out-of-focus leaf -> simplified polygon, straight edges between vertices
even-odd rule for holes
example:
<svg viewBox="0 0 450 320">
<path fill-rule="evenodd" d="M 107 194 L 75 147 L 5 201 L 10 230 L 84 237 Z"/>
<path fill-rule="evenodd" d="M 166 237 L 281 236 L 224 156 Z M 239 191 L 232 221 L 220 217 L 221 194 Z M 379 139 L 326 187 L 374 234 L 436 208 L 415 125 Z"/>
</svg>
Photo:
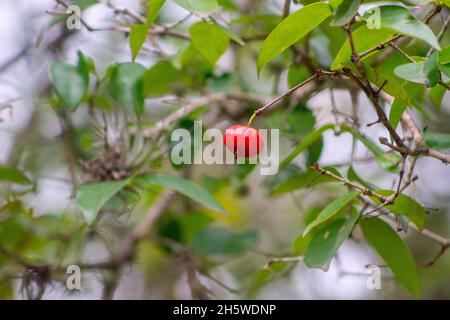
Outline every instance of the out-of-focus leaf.
<svg viewBox="0 0 450 320">
<path fill-rule="evenodd" d="M 192 40 L 192 44 L 195 49 L 209 62 L 213 64 L 226 52 L 228 48 L 229 40 L 228 35 L 219 27 L 215 24 L 204 22 L 198 22 L 190 27 L 189 32 L 191 36 Z"/>
<path fill-rule="evenodd" d="M 425 226 L 426 214 L 424 207 L 410 197 L 403 194 L 399 194 L 396 199 L 394 204 L 385 206 L 386 209 L 390 211 L 399 215 L 404 215 L 412 222 L 421 230 L 423 230 Z M 376 190 L 377 193 L 386 197 L 392 196 L 396 192 L 389 190 Z M 375 198 L 372 199 L 378 204 L 381 204 L 381 201 Z"/>
<path fill-rule="evenodd" d="M 397 279 L 410 291 L 419 299 L 421 293 L 419 276 L 418 271 L 410 251 L 406 245 L 394 230 L 386 223 L 378 218 L 375 217 L 361 220 L 360 224 L 366 239 L 382 259 L 389 267 Z"/>
<path fill-rule="evenodd" d="M 430 90 L 429 95 L 430 99 L 436 108 L 440 109 L 441 107 L 442 102 L 443 98 L 447 91 L 447 89 L 443 86 L 439 84 L 438 85 L 434 87 Z"/>
<path fill-rule="evenodd" d="M 144 86 L 144 96 L 154 96 L 163 95 L 172 92 L 177 92 L 181 90 L 185 90 L 185 86 L 186 87 L 190 85 L 190 80 L 188 76 L 182 71 L 175 68 L 169 61 L 163 60 L 159 61 L 153 66 L 146 71 L 143 76 Z"/>
<path fill-rule="evenodd" d="M 278 195 L 300 189 L 312 187 L 323 183 L 336 182 L 336 179 L 322 174 L 316 170 L 309 170 L 307 171 L 301 172 L 291 177 L 286 180 L 280 182 L 272 191 L 272 195 Z M 329 167 L 323 167 L 327 170 L 339 176 L 340 176 L 339 172 L 335 168 Z"/>
<path fill-rule="evenodd" d="M 352 181 L 354 181 L 370 189 L 374 189 L 375 187 L 374 185 L 362 179 L 356 172 L 353 168 L 352 166 L 349 166 L 347 173 L 347 178 Z"/>
<path fill-rule="evenodd" d="M 450 149 L 450 135 L 449 133 L 445 133 L 433 132 L 426 131 L 424 134 L 424 138 L 427 145 L 431 148 L 444 151 Z"/>
<path fill-rule="evenodd" d="M 137 177 L 137 181 L 143 184 L 157 185 L 169 188 L 174 190 L 184 195 L 206 207 L 221 213 L 226 213 L 225 209 L 221 206 L 207 190 L 200 186 L 190 181 L 180 177 L 166 174 L 144 174 Z"/>
<path fill-rule="evenodd" d="M 310 74 L 308 70 L 304 65 L 300 64 L 293 64 L 289 67 L 287 77 L 288 87 L 293 87 L 299 84 L 304 81 L 310 77 Z"/>
<path fill-rule="evenodd" d="M 348 219 L 338 219 L 330 222 L 322 226 L 314 233 L 306 251 L 304 259 L 306 265 L 311 268 L 322 268 L 328 266 L 330 262 L 343 242 L 349 237 L 359 217 L 358 213 L 353 207 L 351 217 Z"/>
<path fill-rule="evenodd" d="M 109 84 L 110 86 L 110 91 L 113 97 L 123 106 L 130 110 L 134 110 L 138 114 L 142 114 L 144 110 L 143 82 L 142 77 L 146 69 L 145 67 L 140 64 L 132 62 L 127 63 L 123 63 L 116 66 L 113 70 Z"/>
<path fill-rule="evenodd" d="M 337 8 L 334 13 L 335 18 L 334 19 L 331 23 L 332 26 L 342 26 L 348 24 L 355 15 L 357 14 L 359 6 L 360 6 L 361 2 L 360 0 L 343 0 L 339 6 Z"/>
<path fill-rule="evenodd" d="M 439 52 L 438 59 L 438 63 L 441 64 L 449 64 L 450 62 L 450 45 L 445 46 L 447 47 L 441 48 L 443 49 Z"/>
<path fill-rule="evenodd" d="M 307 235 L 310 231 L 318 226 L 331 219 L 336 213 L 355 199 L 362 193 L 358 191 L 352 191 L 337 199 L 332 202 L 323 209 L 319 214 L 316 219 L 307 226 L 303 232 L 303 236 Z"/>
<path fill-rule="evenodd" d="M 129 44 L 132 54 L 132 60 L 134 61 L 139 53 L 141 49 L 144 44 L 147 37 L 147 33 L 149 28 L 147 24 L 139 24 L 137 25 L 132 25 L 130 28 L 129 40 Z"/>
<path fill-rule="evenodd" d="M 258 75 L 264 65 L 295 43 L 323 22 L 326 18 L 330 16 L 332 12 L 328 4 L 324 3 L 313 3 L 315 4 L 308 5 L 291 14 L 282 21 L 269 35 L 265 40 L 258 55 L 257 66 Z"/>
<path fill-rule="evenodd" d="M 89 87 L 89 72 L 82 53 L 80 50 L 78 53 L 78 65 L 74 66 L 57 60 L 52 63 L 50 67 L 50 75 L 53 87 L 64 105 L 71 111 L 75 111 L 78 106 L 81 102 Z"/>
<path fill-rule="evenodd" d="M 79 187 L 76 192 L 76 201 L 84 215 L 87 224 L 91 226 L 95 221 L 99 212 L 108 201 L 116 194 L 125 187 L 129 180 L 122 180 L 120 181 L 110 181 L 94 183 L 90 184 L 86 184 Z"/>
<path fill-rule="evenodd" d="M 241 45 L 245 45 L 245 43 L 241 37 L 232 29 L 229 26 L 219 22 L 214 18 L 211 16 L 210 18 L 212 21 L 214 23 L 228 35 L 230 39 Z"/>
<path fill-rule="evenodd" d="M 188 11 L 198 14 L 203 15 L 211 14 L 212 13 L 218 9 L 218 5 L 217 0 L 172 0 L 176 3 Z"/>
<path fill-rule="evenodd" d="M 334 124 L 329 124 L 321 127 L 315 130 L 305 137 L 297 146 L 280 164 L 280 168 L 284 167 L 297 157 L 299 154 L 310 146 L 321 137 L 322 133 L 330 129 L 334 128 Z"/>
<path fill-rule="evenodd" d="M 26 185 L 31 184 L 31 182 L 29 178 L 19 170 L 9 167 L 0 165 L 0 182 L 14 183 L 17 184 Z"/>
<path fill-rule="evenodd" d="M 400 99 L 395 98 L 391 106 L 391 107 L 389 115 L 389 121 L 394 129 L 395 128 L 396 128 L 400 120 L 403 113 L 406 109 L 407 108 L 407 104 L 403 101 Z"/>
<path fill-rule="evenodd" d="M 354 31 L 353 34 L 354 43 L 356 52 L 360 54 L 367 51 L 388 40 L 391 39 L 394 34 L 391 30 L 385 29 L 384 28 L 378 29 L 369 29 L 365 24 Z M 337 54 L 330 69 L 334 70 L 338 69 L 351 61 L 351 57 L 352 53 L 350 44 L 347 39 Z M 369 54 L 363 57 L 363 59 L 367 58 L 371 55 Z"/>
<path fill-rule="evenodd" d="M 287 270 L 290 265 L 284 262 L 274 262 L 257 273 L 254 279 L 251 284 L 247 294 L 247 299 L 253 299 L 261 288 L 265 285 L 279 277 L 283 274 L 283 272 Z"/>
<path fill-rule="evenodd" d="M 212 227 L 207 227 L 199 232 L 192 241 L 190 246 L 194 253 L 202 257 L 212 256 L 217 255 L 221 256 L 226 255 L 238 255 L 243 254 L 249 250 L 255 248 L 259 241 L 259 233 L 255 230 L 248 230 L 240 232 L 233 232 L 227 229 L 221 227 L 211 226 Z"/>
<path fill-rule="evenodd" d="M 416 18 L 411 14 L 410 10 L 402 6 L 387 5 L 373 8 L 368 13 L 364 15 L 364 18 L 368 18 L 376 12 L 377 16 L 379 13 L 379 23 L 381 28 L 386 28 L 403 35 L 422 40 L 426 42 L 437 50 L 441 50 L 437 39 L 433 32 L 427 25 Z"/>
</svg>

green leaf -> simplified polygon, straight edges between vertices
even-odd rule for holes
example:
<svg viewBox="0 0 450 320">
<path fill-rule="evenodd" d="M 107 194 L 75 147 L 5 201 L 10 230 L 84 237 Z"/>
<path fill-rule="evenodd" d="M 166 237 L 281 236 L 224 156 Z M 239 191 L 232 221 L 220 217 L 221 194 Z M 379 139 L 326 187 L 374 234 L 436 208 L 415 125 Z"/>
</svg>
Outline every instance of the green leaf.
<svg viewBox="0 0 450 320">
<path fill-rule="evenodd" d="M 164 60 L 160 60 L 154 65 L 144 73 L 143 77 L 144 87 L 144 96 L 152 96 L 163 95 L 174 91 L 178 91 L 184 88 L 190 84 L 190 80 L 186 74 L 182 71 L 177 69 L 168 61 Z"/>
<path fill-rule="evenodd" d="M 360 0 L 343 0 L 342 2 L 337 8 L 334 13 L 335 18 L 334 19 L 331 23 L 332 26 L 342 26 L 348 24 L 353 18 L 357 13 L 361 2 Z"/>
<path fill-rule="evenodd" d="M 419 299 L 421 293 L 419 274 L 411 253 L 409 249 L 395 231 L 385 222 L 375 217 L 361 220 L 360 223 L 362 230 L 366 239 L 385 263 L 388 265 L 392 272 L 399 281 Z"/>
<path fill-rule="evenodd" d="M 438 55 L 435 51 L 428 59 L 424 64 L 423 71 L 426 81 L 426 86 L 429 87 L 433 87 L 437 85 L 440 79 L 440 75 L 438 69 L 438 65 L 437 61 L 438 59 Z"/>
<path fill-rule="evenodd" d="M 382 29 L 369 29 L 365 24 L 354 31 L 353 34 L 354 43 L 356 52 L 360 54 L 367 51 L 388 40 L 392 38 L 394 34 L 391 30 L 380 28 Z M 352 53 L 350 44 L 348 39 L 346 40 L 340 49 L 335 58 L 331 67 L 332 71 L 338 69 L 350 62 Z M 372 54 L 367 54 L 369 55 L 364 56 L 362 60 L 368 58 Z"/>
<path fill-rule="evenodd" d="M 287 77 L 288 87 L 293 87 L 304 81 L 310 77 L 311 76 L 308 70 L 304 65 L 300 64 L 293 64 L 289 67 Z"/>
<path fill-rule="evenodd" d="M 450 135 L 449 133 L 445 133 L 433 132 L 425 131 L 424 136 L 425 142 L 428 147 L 438 150 L 444 151 L 450 149 Z"/>
<path fill-rule="evenodd" d="M 361 141 L 370 151 L 374 153 L 379 164 L 384 168 L 388 170 L 391 170 L 396 167 L 400 158 L 398 155 L 391 153 L 386 153 L 380 148 L 372 141 L 359 133 L 350 127 L 346 125 L 342 124 L 339 129 L 342 132 L 347 132 L 353 135 L 357 139 Z M 280 164 L 280 168 L 283 168 L 287 165 L 299 155 L 303 151 L 308 148 L 321 138 L 322 133 L 328 130 L 335 128 L 335 124 L 327 124 L 315 130 L 306 136 L 297 146 Z"/>
<path fill-rule="evenodd" d="M 370 189 L 374 189 L 375 187 L 374 185 L 368 182 L 367 182 L 361 178 L 360 177 L 353 168 L 352 166 L 349 166 L 347 173 L 347 178 L 352 181 L 354 181 L 360 184 L 361 185 L 366 187 Z"/>
<path fill-rule="evenodd" d="M 149 28 L 148 25 L 144 24 L 141 24 L 137 25 L 132 25 L 130 28 L 129 40 L 129 44 L 132 54 L 132 60 L 134 61 L 139 53 L 147 37 L 147 33 Z"/>
<path fill-rule="evenodd" d="M 441 50 L 437 39 L 432 30 L 424 23 L 414 17 L 408 9 L 402 6 L 386 5 L 388 6 L 381 6 L 376 8 L 377 12 L 379 9 L 379 21 L 381 28 L 386 28 L 403 35 L 422 40 L 426 42 L 437 50 Z M 364 15 L 364 19 L 370 17 L 373 13 L 373 8 L 370 13 Z"/>
<path fill-rule="evenodd" d="M 247 295 L 247 299 L 254 299 L 259 290 L 265 285 L 271 282 L 277 278 L 282 276 L 285 272 L 285 271 L 289 270 L 289 264 L 285 262 L 277 262 L 272 263 L 258 272 L 252 282 L 249 288 Z"/>
<path fill-rule="evenodd" d="M 147 4 L 147 19 L 146 23 L 148 24 L 149 28 L 154 21 L 155 21 L 159 14 L 162 8 L 165 3 L 165 0 L 149 0 Z"/>
<path fill-rule="evenodd" d="M 449 64 L 450 62 L 450 45 L 448 45 L 442 49 L 439 53 L 438 60 L 439 64 L 444 64 L 442 65 Z"/>
<path fill-rule="evenodd" d="M 96 219 L 99 212 L 110 199 L 121 190 L 125 187 L 129 180 L 125 180 L 117 181 L 111 181 L 88 184 L 83 185 L 78 188 L 76 192 L 76 201 L 82 211 L 85 218 L 87 224 L 90 226 L 93 224 Z"/>
<path fill-rule="evenodd" d="M 202 257 L 205 257 L 215 255 L 240 255 L 255 247 L 259 241 L 259 233 L 255 230 L 248 230 L 240 232 L 233 232 L 227 229 L 220 227 L 211 226 L 204 229 L 197 234 L 192 241 L 190 246 L 194 253 Z"/>
<path fill-rule="evenodd" d="M 190 181 L 180 177 L 164 174 L 144 174 L 137 177 L 137 181 L 146 184 L 157 185 L 169 188 L 174 190 L 186 196 L 195 201 L 208 208 L 222 213 L 226 213 L 226 211 L 214 198 L 207 190 L 200 186 Z"/>
<path fill-rule="evenodd" d="M 130 62 L 117 65 L 112 72 L 111 79 L 109 83 L 112 96 L 123 106 L 130 110 L 134 110 L 138 114 L 142 114 L 144 110 L 143 82 L 142 77 L 146 69 L 144 66 L 138 63 Z"/>
<path fill-rule="evenodd" d="M 205 15 L 210 14 L 214 12 L 218 9 L 218 4 L 216 0 L 172 0 L 176 3 L 188 11 L 198 14 L 203 14 Z"/>
<path fill-rule="evenodd" d="M 399 77 L 406 80 L 416 83 L 425 84 L 429 87 L 433 87 L 437 85 L 440 77 L 439 74 L 437 60 L 437 54 L 433 53 L 427 61 L 423 62 L 415 63 L 410 63 L 398 66 L 394 69 L 394 73 Z"/>
<path fill-rule="evenodd" d="M 421 205 L 410 197 L 403 194 L 399 194 L 396 199 L 394 204 L 385 206 L 386 209 L 396 214 L 405 216 L 412 222 L 421 230 L 425 229 L 426 212 L 422 205 Z M 391 190 L 378 190 L 375 192 L 386 197 L 392 196 L 395 192 Z M 381 201 L 373 197 L 374 202 L 381 205 Z"/>
<path fill-rule="evenodd" d="M 203 22 L 198 22 L 190 27 L 189 32 L 191 36 L 192 40 L 192 44 L 195 49 L 209 62 L 213 64 L 226 52 L 228 48 L 229 40 L 228 35 L 220 28 L 216 25 L 211 23 Z"/>
<path fill-rule="evenodd" d="M 434 87 L 430 90 L 429 95 L 430 99 L 436 108 L 440 110 L 441 106 L 443 98 L 447 91 L 447 89 L 443 86 L 439 84 L 438 85 Z"/>
<path fill-rule="evenodd" d="M 407 104 L 401 100 L 396 98 L 392 104 L 391 107 L 389 115 L 389 121 L 394 129 L 395 128 L 396 128 L 400 120 L 403 113 L 406 109 L 407 108 Z"/>
<path fill-rule="evenodd" d="M 317 230 L 314 234 L 305 253 L 304 261 L 307 266 L 311 268 L 322 268 L 328 266 L 330 262 L 343 242 L 349 237 L 355 225 L 359 218 L 358 212 L 353 207 L 351 217 L 348 219 L 338 219 L 324 225 Z"/>
<path fill-rule="evenodd" d="M 275 57 L 294 44 L 324 21 L 332 13 L 328 4 L 324 3 L 316 3 L 305 6 L 287 17 L 273 30 L 265 40 L 258 55 L 257 66 L 258 76 L 262 68 L 262 67 Z"/>
<path fill-rule="evenodd" d="M 280 164 L 280 168 L 282 168 L 289 164 L 290 162 L 296 158 L 299 154 L 310 146 L 321 137 L 322 133 L 330 129 L 334 128 L 334 124 L 329 124 L 321 127 L 315 130 L 306 136 L 297 146 Z"/>
<path fill-rule="evenodd" d="M 149 0 L 147 4 L 147 15 L 146 22 L 142 24 L 134 25 L 130 26 L 129 43 L 132 54 L 132 60 L 135 60 L 143 45 L 147 37 L 147 33 L 151 25 L 158 16 L 166 0 Z"/>
<path fill-rule="evenodd" d="M 303 232 L 303 236 L 307 235 L 311 230 L 318 226 L 334 217 L 335 214 L 340 210 L 347 205 L 362 193 L 358 191 L 352 191 L 337 199 L 332 202 L 323 209 L 319 214 L 316 219 L 307 226 Z"/>
<path fill-rule="evenodd" d="M 245 45 L 245 43 L 239 35 L 227 25 L 225 25 L 219 22 L 213 17 L 211 15 L 210 20 L 215 24 L 227 34 L 229 38 L 241 45 Z"/>
<path fill-rule="evenodd" d="M 87 91 L 89 86 L 89 72 L 83 55 L 80 50 L 78 53 L 78 65 L 74 66 L 60 61 L 53 61 L 50 67 L 50 73 L 51 81 L 56 93 L 66 107 L 71 111 L 75 111 L 78 106 L 81 102 Z"/>
<path fill-rule="evenodd" d="M 409 103 L 409 97 L 402 83 L 393 77 L 389 75 L 379 71 L 373 68 L 366 64 L 364 64 L 364 67 L 368 80 L 374 84 L 378 87 L 384 86 L 382 90 L 394 97 L 400 99 L 406 103 Z"/>
<path fill-rule="evenodd" d="M 284 181 L 281 181 L 272 191 L 272 195 L 278 195 L 300 189 L 313 187 L 319 184 L 332 182 L 336 182 L 336 179 L 322 174 L 316 170 L 310 170 L 301 172 L 291 177 Z M 340 176 L 339 172 L 335 168 L 329 167 L 325 167 L 323 168 L 331 172 L 332 172 L 338 176 Z"/>
<path fill-rule="evenodd" d="M 13 183 L 22 185 L 26 185 L 31 184 L 31 182 L 29 178 L 24 174 L 20 171 L 14 168 L 9 167 L 1 165 L 0 166 L 0 181 L 2 182 Z"/>
</svg>

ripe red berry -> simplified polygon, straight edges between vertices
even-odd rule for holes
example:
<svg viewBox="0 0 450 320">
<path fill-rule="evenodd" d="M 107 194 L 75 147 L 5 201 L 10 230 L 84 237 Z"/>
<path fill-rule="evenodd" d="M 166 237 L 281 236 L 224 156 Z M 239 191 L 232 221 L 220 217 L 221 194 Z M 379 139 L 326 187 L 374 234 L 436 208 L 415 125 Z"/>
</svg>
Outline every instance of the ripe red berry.
<svg viewBox="0 0 450 320">
<path fill-rule="evenodd" d="M 264 144 L 264 140 L 262 136 L 257 129 L 248 126 L 238 125 L 233 125 L 226 129 L 223 141 L 226 146 L 229 150 L 233 151 L 236 157 L 243 157 L 249 158 L 259 154 L 263 148 Z"/>
</svg>

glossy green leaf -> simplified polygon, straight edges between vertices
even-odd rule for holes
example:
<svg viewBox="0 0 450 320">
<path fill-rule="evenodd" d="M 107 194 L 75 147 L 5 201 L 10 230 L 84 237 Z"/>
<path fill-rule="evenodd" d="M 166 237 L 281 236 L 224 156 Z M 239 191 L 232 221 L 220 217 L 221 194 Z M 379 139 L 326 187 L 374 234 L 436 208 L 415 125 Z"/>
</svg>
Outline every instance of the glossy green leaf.
<svg viewBox="0 0 450 320">
<path fill-rule="evenodd" d="M 215 24 L 204 22 L 198 22 L 190 27 L 189 32 L 191 36 L 192 40 L 192 44 L 195 49 L 209 62 L 213 64 L 226 52 L 228 48 L 229 40 L 228 35 L 219 27 Z"/>
<path fill-rule="evenodd" d="M 122 180 L 120 181 L 110 181 L 87 184 L 80 186 L 76 191 L 76 201 L 80 208 L 85 218 L 87 224 L 91 226 L 95 221 L 99 212 L 110 199 L 121 190 L 123 189 L 128 182 L 128 180 Z"/>
<path fill-rule="evenodd" d="M 322 268 L 327 267 L 341 245 L 350 235 L 359 217 L 358 212 L 353 208 L 351 217 L 347 219 L 338 219 L 330 222 L 320 227 L 313 235 L 304 256 L 304 261 L 307 266 L 311 268 Z"/>
<path fill-rule="evenodd" d="M 137 178 L 137 181 L 144 184 L 157 185 L 169 188 L 174 190 L 182 194 L 195 201 L 208 208 L 222 213 L 226 213 L 225 209 L 221 206 L 207 190 L 200 186 L 190 181 L 180 177 L 166 174 L 143 174 Z"/>
<path fill-rule="evenodd" d="M 360 224 L 366 239 L 385 263 L 387 264 L 397 279 L 410 291 L 419 299 L 421 293 L 419 274 L 411 253 L 409 249 L 395 231 L 385 222 L 375 217 L 367 219 L 360 220 Z"/>
<path fill-rule="evenodd" d="M 389 121 L 394 129 L 395 128 L 396 128 L 400 120 L 403 113 L 407 108 L 407 104 L 403 101 L 400 99 L 395 99 L 391 106 L 390 112 L 389 115 Z"/>
<path fill-rule="evenodd" d="M 343 0 L 339 6 L 337 8 L 334 13 L 335 18 L 334 19 L 331 23 L 332 26 L 343 26 L 349 23 L 357 13 L 361 2 L 360 0 Z"/>
<path fill-rule="evenodd" d="M 240 232 L 233 232 L 222 227 L 210 226 L 200 231 L 193 239 L 190 247 L 194 253 L 202 257 L 217 255 L 223 256 L 224 255 L 239 255 L 245 253 L 249 250 L 255 248 L 259 241 L 259 233 L 255 230 L 248 230 Z"/>
<path fill-rule="evenodd" d="M 450 149 L 450 134 L 448 133 L 443 133 L 426 131 L 424 134 L 424 138 L 427 146 L 434 149 L 444 151 Z"/>
<path fill-rule="evenodd" d="M 0 166 L 0 182 L 12 183 L 17 184 L 24 185 L 31 184 L 31 182 L 29 178 L 24 174 L 20 171 L 14 168 L 9 167 L 1 165 Z"/>
<path fill-rule="evenodd" d="M 325 19 L 331 15 L 331 10 L 328 4 L 324 3 L 313 3 L 315 4 L 308 5 L 291 14 L 282 21 L 269 35 L 265 40 L 258 55 L 257 66 L 258 76 L 262 68 L 262 67 L 278 55 L 301 39 L 303 37 L 322 23 Z"/>
<path fill-rule="evenodd" d="M 322 174 L 316 170 L 309 170 L 307 171 L 301 172 L 291 177 L 286 180 L 280 182 L 272 191 L 272 195 L 278 195 L 282 194 L 296 190 L 305 188 L 309 188 L 323 183 L 336 182 L 336 179 Z M 325 167 L 323 168 L 331 172 L 332 172 L 338 176 L 340 176 L 339 172 L 335 168 L 329 167 Z"/>
<path fill-rule="evenodd" d="M 378 45 L 392 38 L 394 32 L 390 30 L 386 29 L 369 29 L 365 24 L 357 29 L 353 32 L 353 36 L 355 47 L 356 52 L 360 54 L 374 48 Z M 352 53 L 350 44 L 348 40 L 346 40 L 337 54 L 330 69 L 334 70 L 338 69 L 351 61 L 351 57 Z M 363 60 L 369 57 L 371 55 L 369 54 L 365 56 L 364 55 Z"/>
<path fill-rule="evenodd" d="M 403 35 L 422 40 L 426 42 L 437 50 L 441 50 L 437 39 L 432 30 L 425 24 L 412 15 L 409 9 L 402 6 L 387 5 L 378 7 L 376 9 L 379 13 L 379 23 L 381 28 L 386 28 Z M 373 14 L 373 10 L 364 16 L 366 18 Z"/>
<path fill-rule="evenodd" d="M 143 86 L 143 82 L 142 78 L 146 68 L 140 64 L 132 62 L 127 63 L 123 63 L 116 66 L 113 70 L 109 84 L 112 96 L 123 106 L 130 110 L 134 110 L 138 114 L 142 114 L 144 106 Z"/>
<path fill-rule="evenodd" d="M 425 226 L 426 214 L 425 208 L 413 199 L 403 194 L 399 194 L 396 199 L 394 204 L 385 206 L 386 209 L 396 214 L 405 216 L 412 222 L 421 230 L 423 230 Z M 378 190 L 375 192 L 386 197 L 392 196 L 396 192 L 389 190 Z M 380 200 L 374 198 L 373 200 L 378 204 L 382 204 Z"/>
<path fill-rule="evenodd" d="M 79 50 L 78 55 L 78 65 L 74 66 L 57 60 L 52 63 L 50 67 L 50 75 L 52 84 L 55 91 L 62 102 L 70 111 L 75 111 L 78 106 L 81 102 L 87 91 L 89 86 L 89 73 L 88 68 L 85 62 L 83 54 Z"/>
<path fill-rule="evenodd" d="M 358 191 L 352 191 L 337 199 L 332 202 L 323 209 L 319 214 L 316 219 L 307 226 L 303 232 L 303 236 L 307 235 L 310 231 L 320 225 L 329 220 L 344 207 L 359 196 L 362 193 Z"/>
<path fill-rule="evenodd" d="M 199 14 L 208 14 L 212 13 L 218 9 L 218 5 L 217 0 L 172 0 L 176 3 L 188 11 Z"/>
</svg>

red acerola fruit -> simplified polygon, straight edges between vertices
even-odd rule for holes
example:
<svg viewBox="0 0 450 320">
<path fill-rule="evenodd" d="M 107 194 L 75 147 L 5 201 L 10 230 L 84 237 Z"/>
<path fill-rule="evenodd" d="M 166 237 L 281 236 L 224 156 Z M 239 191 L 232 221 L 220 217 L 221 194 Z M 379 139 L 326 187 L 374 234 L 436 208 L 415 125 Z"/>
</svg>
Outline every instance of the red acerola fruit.
<svg viewBox="0 0 450 320">
<path fill-rule="evenodd" d="M 264 140 L 262 136 L 257 129 L 248 126 L 240 125 L 233 125 L 226 129 L 223 141 L 226 146 L 229 150 L 233 151 L 236 157 L 243 157 L 249 158 L 258 155 L 263 148 L 264 144 Z"/>
</svg>

